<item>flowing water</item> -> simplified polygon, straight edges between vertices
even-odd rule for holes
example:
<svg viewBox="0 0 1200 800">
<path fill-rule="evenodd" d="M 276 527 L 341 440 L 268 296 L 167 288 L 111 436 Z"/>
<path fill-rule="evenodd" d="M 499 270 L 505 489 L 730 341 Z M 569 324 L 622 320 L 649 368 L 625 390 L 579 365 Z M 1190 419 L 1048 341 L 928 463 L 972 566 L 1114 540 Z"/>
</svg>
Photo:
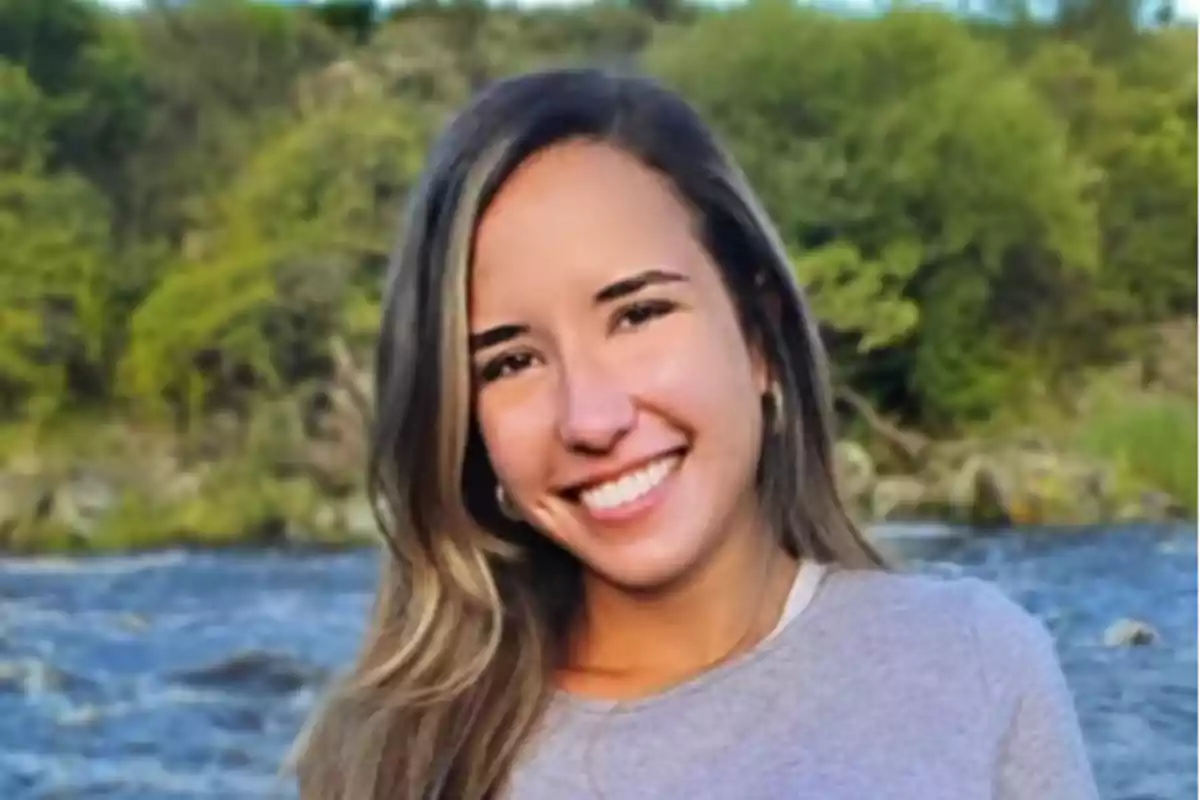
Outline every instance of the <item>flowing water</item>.
<svg viewBox="0 0 1200 800">
<path fill-rule="evenodd" d="M 173 552 L 124 558 L 0 560 L 0 800 L 91 798 L 247 800 L 295 796 L 291 784 L 276 778 L 278 765 L 327 675 L 350 657 L 361 633 L 375 576 L 372 553 L 319 554 Z M 927 549 L 914 568 L 945 574 L 969 574 L 994 580 L 1051 628 L 1074 693 L 1102 795 L 1107 800 L 1191 800 L 1197 793 L 1197 559 L 1195 527 L 1131 528 L 1048 535 L 1025 532 L 947 543 L 936 552 Z M 1149 623 L 1161 637 L 1147 647 L 1107 648 L 1103 634 L 1114 621 L 1128 617 Z"/>
</svg>

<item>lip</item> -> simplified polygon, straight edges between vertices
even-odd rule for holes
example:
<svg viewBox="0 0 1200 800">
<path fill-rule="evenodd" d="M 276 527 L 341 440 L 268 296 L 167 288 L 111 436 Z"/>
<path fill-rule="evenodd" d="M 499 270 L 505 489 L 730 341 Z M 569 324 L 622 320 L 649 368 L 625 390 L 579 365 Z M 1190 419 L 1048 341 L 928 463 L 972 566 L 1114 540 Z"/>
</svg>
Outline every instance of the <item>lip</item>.
<svg viewBox="0 0 1200 800">
<path fill-rule="evenodd" d="M 564 484 L 558 492 L 570 498 L 577 500 L 582 492 L 586 490 L 636 471 L 660 459 L 672 456 L 683 457 L 689 448 L 682 446 L 657 452 L 637 459 L 631 460 L 622 466 L 589 472 L 587 476 Z"/>
</svg>

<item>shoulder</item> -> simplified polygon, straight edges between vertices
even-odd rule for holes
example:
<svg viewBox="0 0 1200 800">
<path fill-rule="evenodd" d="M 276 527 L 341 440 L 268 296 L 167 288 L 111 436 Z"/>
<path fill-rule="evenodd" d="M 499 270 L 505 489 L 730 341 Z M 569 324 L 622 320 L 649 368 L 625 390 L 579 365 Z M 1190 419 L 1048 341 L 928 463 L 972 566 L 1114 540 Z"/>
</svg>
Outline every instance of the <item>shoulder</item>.
<svg viewBox="0 0 1200 800">
<path fill-rule="evenodd" d="M 892 710 L 894 719 L 902 719 L 905 735 L 936 740 L 973 743 L 954 752 L 977 766 L 983 757 L 999 798 L 1049 797 L 1093 800 L 1097 796 L 1071 691 L 1059 661 L 1054 640 L 1045 624 L 995 584 L 975 578 L 866 571 L 833 570 L 828 574 L 812 608 L 804 638 L 818 653 L 810 657 L 827 664 L 831 680 L 850 681 L 855 698 L 869 697 L 874 690 L 875 706 Z"/>
<path fill-rule="evenodd" d="M 911 622 L 942 623 L 971 629 L 998 626 L 1006 634 L 1025 635 L 1041 627 L 1041 623 L 996 584 L 975 577 L 953 577 L 898 571 L 831 569 L 826 576 L 824 590 L 830 604 L 844 613 L 868 613 L 873 616 L 887 616 L 890 622 Z"/>
<path fill-rule="evenodd" d="M 982 689 L 1000 706 L 1012 701 L 1032 673 L 1058 671 L 1057 658 L 1051 636 L 1043 623 L 994 583 L 973 577 L 947 577 L 914 573 L 840 569 L 829 572 L 822 594 L 823 615 L 844 630 L 855 632 L 855 639 L 866 644 L 892 643 L 891 650 L 945 662 L 952 661 L 960 669 L 972 670 Z"/>
</svg>

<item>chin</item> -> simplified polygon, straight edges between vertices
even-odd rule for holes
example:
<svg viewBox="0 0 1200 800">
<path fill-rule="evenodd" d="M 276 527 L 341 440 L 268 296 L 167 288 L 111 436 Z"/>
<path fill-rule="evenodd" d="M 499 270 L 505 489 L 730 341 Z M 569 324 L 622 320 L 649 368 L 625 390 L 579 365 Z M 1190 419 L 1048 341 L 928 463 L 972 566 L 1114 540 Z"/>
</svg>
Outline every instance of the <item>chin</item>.
<svg viewBox="0 0 1200 800">
<path fill-rule="evenodd" d="M 621 552 L 592 553 L 584 556 L 583 560 L 589 571 L 604 582 L 626 591 L 638 593 L 652 593 L 678 584 L 695 572 L 703 557 L 704 547 L 698 542 L 689 547 L 669 547 L 665 541 L 644 540 L 621 548 Z"/>
</svg>

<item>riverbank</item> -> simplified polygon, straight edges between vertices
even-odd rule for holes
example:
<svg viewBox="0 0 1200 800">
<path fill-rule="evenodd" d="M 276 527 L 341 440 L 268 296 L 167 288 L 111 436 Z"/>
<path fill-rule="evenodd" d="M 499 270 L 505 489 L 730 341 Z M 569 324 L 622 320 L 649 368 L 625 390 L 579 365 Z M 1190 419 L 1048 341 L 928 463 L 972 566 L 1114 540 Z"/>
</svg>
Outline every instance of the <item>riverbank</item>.
<svg viewBox="0 0 1200 800">
<path fill-rule="evenodd" d="M 39 429 L 28 425 L 6 429 L 0 438 L 0 551 L 19 554 L 124 552 L 170 547 L 344 547 L 371 542 L 376 525 L 361 482 L 365 448 L 361 380 L 344 378 L 255 406 L 251 412 L 214 414 L 185 433 L 109 417 L 76 417 Z M 837 442 L 837 465 L 845 495 L 856 517 L 867 525 L 915 521 L 983 527 L 1063 527 L 1196 519 L 1196 422 L 1194 401 L 1161 393 L 1095 392 L 1083 414 L 1044 416 L 1039 425 L 981 432 L 971 438 L 939 441 L 893 427 L 851 393 L 838 399 L 867 423 L 853 427 L 867 434 Z"/>
</svg>

